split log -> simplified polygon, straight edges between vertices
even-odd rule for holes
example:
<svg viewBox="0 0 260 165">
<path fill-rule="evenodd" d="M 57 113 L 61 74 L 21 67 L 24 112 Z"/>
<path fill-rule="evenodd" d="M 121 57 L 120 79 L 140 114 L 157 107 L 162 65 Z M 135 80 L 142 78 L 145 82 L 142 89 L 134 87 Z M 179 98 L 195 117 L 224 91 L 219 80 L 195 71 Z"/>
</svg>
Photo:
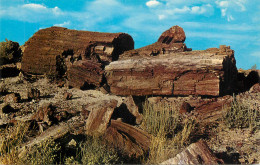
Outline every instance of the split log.
<svg viewBox="0 0 260 165">
<path fill-rule="evenodd" d="M 150 142 L 151 135 L 137 128 L 130 125 L 117 120 L 111 120 L 111 123 L 106 132 L 104 136 L 104 137 L 108 142 L 108 143 L 121 150 L 125 154 L 129 155 L 130 157 L 133 156 L 138 157 L 142 155 L 149 150 Z"/>
<path fill-rule="evenodd" d="M 224 164 L 223 160 L 216 158 L 215 156 L 209 148 L 206 142 L 205 142 L 201 140 L 196 143 L 194 143 L 189 146 L 183 151 L 175 157 L 166 161 L 165 161 L 160 164 Z"/>
<path fill-rule="evenodd" d="M 127 50 L 134 49 L 134 42 L 131 36 L 127 34 L 123 33 L 104 33 L 84 31 L 70 30 L 65 28 L 59 27 L 52 27 L 50 28 L 42 29 L 37 32 L 25 43 L 22 61 L 22 69 L 24 73 L 29 74 L 43 75 L 46 74 L 52 76 L 62 76 L 66 71 L 65 58 L 70 58 L 71 62 L 84 59 L 94 59 L 100 61 L 98 62 L 106 63 L 117 60 L 120 54 Z"/>
<path fill-rule="evenodd" d="M 231 47 L 221 46 L 218 48 L 213 48 L 202 51 L 193 51 L 173 53 L 166 54 L 154 57 L 144 57 L 132 58 L 111 62 L 105 69 L 105 74 L 111 93 L 118 95 L 132 95 L 136 96 L 155 95 L 206 95 L 217 96 L 231 93 L 234 91 L 233 87 L 236 80 L 237 70 L 234 55 L 234 51 L 229 48 Z"/>
</svg>

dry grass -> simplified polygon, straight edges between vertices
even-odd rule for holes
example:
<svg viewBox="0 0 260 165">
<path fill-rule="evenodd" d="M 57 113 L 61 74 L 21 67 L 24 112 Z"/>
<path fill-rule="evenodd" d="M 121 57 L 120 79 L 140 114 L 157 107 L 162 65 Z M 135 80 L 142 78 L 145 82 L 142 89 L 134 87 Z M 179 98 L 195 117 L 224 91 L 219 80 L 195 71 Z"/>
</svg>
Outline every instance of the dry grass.
<svg viewBox="0 0 260 165">
<path fill-rule="evenodd" d="M 18 153 L 17 146 L 21 145 L 25 140 L 25 135 L 26 135 L 29 128 L 29 123 L 18 122 L 18 123 L 13 126 L 7 126 L 7 128 L 3 130 L 1 130 L 0 139 L 0 164 L 14 164 L 19 163 Z"/>
<path fill-rule="evenodd" d="M 259 129 L 260 124 L 259 121 L 260 117 L 258 116 L 260 115 L 259 111 L 253 108 L 247 103 L 244 101 L 239 101 L 235 99 L 234 99 L 231 105 L 225 112 L 223 116 L 223 120 L 225 124 L 228 128 L 250 128 L 250 130 Z"/>
<path fill-rule="evenodd" d="M 191 137 L 193 134 L 196 127 L 196 122 L 192 119 L 188 119 L 182 120 L 177 108 L 172 104 L 151 104 L 147 101 L 146 101 L 143 108 L 143 119 L 142 128 L 148 132 L 153 135 L 149 152 L 149 156 L 144 163 L 149 164 L 155 164 L 160 163 L 169 158 L 173 157 L 183 149 L 183 148 L 191 143 Z"/>
</svg>

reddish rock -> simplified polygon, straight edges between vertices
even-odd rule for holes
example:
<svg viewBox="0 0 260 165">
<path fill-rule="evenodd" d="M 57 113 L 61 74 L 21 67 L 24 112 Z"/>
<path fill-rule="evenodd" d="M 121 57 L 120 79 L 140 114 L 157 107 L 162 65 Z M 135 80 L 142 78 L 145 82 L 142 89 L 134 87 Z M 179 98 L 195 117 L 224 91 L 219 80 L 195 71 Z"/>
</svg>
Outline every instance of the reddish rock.
<svg viewBox="0 0 260 165">
<path fill-rule="evenodd" d="M 133 117 L 134 115 L 136 119 L 135 120 L 135 124 L 141 124 L 143 116 L 139 113 L 139 111 L 138 107 L 135 103 L 132 96 L 128 96 L 123 102 L 125 105 L 126 103 L 127 108 L 132 115 L 133 113 Z"/>
<path fill-rule="evenodd" d="M 224 162 L 222 159 L 218 159 L 213 153 L 210 149 L 205 141 L 201 140 L 188 146 L 185 150 L 180 153 L 175 157 L 165 161 L 160 164 L 224 164 Z"/>
<path fill-rule="evenodd" d="M 188 113 L 192 111 L 192 108 L 190 104 L 184 101 L 181 106 L 179 111 L 181 114 L 185 113 L 189 112 Z"/>
<path fill-rule="evenodd" d="M 39 100 L 40 96 L 40 90 L 39 90 L 36 88 L 30 88 L 27 93 L 27 96 L 29 100 L 34 99 L 35 100 Z"/>
<path fill-rule="evenodd" d="M 131 95 L 135 96 L 156 95 L 207 95 L 216 96 L 230 94 L 234 91 L 234 84 L 236 81 L 237 70 L 234 55 L 234 51 L 226 47 L 221 49 L 173 53 L 166 54 L 162 56 L 131 58 L 123 60 L 115 61 L 106 66 L 105 71 L 107 82 L 110 87 L 111 93 L 118 95 Z"/>
<path fill-rule="evenodd" d="M 55 119 L 55 107 L 50 103 L 46 103 L 44 104 L 40 107 L 38 109 L 36 113 L 32 116 L 32 120 L 34 120 L 38 122 L 48 123 L 46 124 L 51 125 Z"/>
<path fill-rule="evenodd" d="M 21 98 L 19 93 L 12 93 L 7 95 L 6 95 L 4 99 L 4 102 L 7 103 L 18 103 L 19 102 Z"/>
<path fill-rule="evenodd" d="M 251 87 L 249 91 L 251 93 L 260 93 L 260 83 L 257 83 Z"/>
<path fill-rule="evenodd" d="M 118 101 L 117 101 L 113 99 L 111 100 L 105 100 L 98 102 L 100 103 L 95 103 L 95 105 L 87 107 L 90 112 L 88 117 L 86 121 L 86 127 L 85 125 L 86 134 L 91 135 L 100 135 L 104 134 L 107 128 L 110 121 L 112 115 L 114 111 L 117 106 Z"/>
<path fill-rule="evenodd" d="M 176 43 L 184 43 L 186 38 L 186 36 L 184 30 L 180 27 L 176 25 L 176 26 L 171 27 L 170 29 L 166 31 L 159 37 L 158 42 L 163 43 L 169 44 Z"/>
<path fill-rule="evenodd" d="M 22 69 L 24 73 L 29 74 L 34 74 L 41 75 L 46 74 L 52 76 L 63 76 L 66 71 L 66 61 L 70 61 L 72 63 L 79 60 L 91 59 L 105 64 L 114 60 L 118 59 L 119 55 L 125 51 L 129 50 L 134 48 L 134 42 L 131 36 L 127 34 L 123 33 L 104 33 L 84 31 L 70 30 L 65 28 L 59 27 L 53 27 L 49 28 L 40 30 L 33 35 L 24 45 L 24 51 L 22 61 Z"/>
<path fill-rule="evenodd" d="M 150 135 L 146 132 L 130 125 L 117 120 L 111 120 L 111 124 L 110 125 L 107 129 L 105 135 L 104 133 L 104 137 L 108 142 L 108 143 L 121 150 L 125 154 L 131 157 L 137 157 L 141 156 L 148 151 L 148 150 L 150 146 L 151 135 Z"/>
<path fill-rule="evenodd" d="M 81 60 L 83 61 L 79 61 L 75 62 L 72 66 L 70 66 L 67 72 L 68 79 L 69 81 L 69 85 L 73 87 L 80 88 L 92 88 L 101 86 L 101 85 L 103 74 L 102 64 L 100 63 L 95 62 L 91 60 L 84 60 L 86 61 Z"/>
<path fill-rule="evenodd" d="M 65 92 L 64 95 L 64 99 L 66 100 L 70 100 L 72 97 L 73 96 L 72 93 L 68 92 Z"/>
</svg>

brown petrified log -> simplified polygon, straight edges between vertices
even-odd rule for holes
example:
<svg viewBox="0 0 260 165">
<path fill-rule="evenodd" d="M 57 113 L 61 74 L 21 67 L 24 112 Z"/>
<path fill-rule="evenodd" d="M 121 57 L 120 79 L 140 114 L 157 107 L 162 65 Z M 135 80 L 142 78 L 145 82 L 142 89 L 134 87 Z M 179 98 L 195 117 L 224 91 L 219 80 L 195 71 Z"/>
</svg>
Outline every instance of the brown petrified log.
<svg viewBox="0 0 260 165">
<path fill-rule="evenodd" d="M 149 150 L 150 142 L 151 135 L 150 135 L 146 132 L 135 127 L 117 120 L 111 120 L 111 123 L 106 132 L 104 136 L 104 137 L 108 142 L 109 143 L 115 147 L 123 151 L 123 153 L 128 154 L 126 155 L 138 157 L 142 155 Z"/>
<path fill-rule="evenodd" d="M 202 140 L 192 144 L 189 146 L 183 151 L 175 157 L 166 161 L 165 161 L 160 164 L 222 164 L 224 163 L 223 160 L 216 158 L 208 146 L 207 143 Z"/>
<path fill-rule="evenodd" d="M 22 61 L 22 69 L 24 73 L 31 74 L 41 75 L 45 74 L 53 76 L 58 76 L 63 75 L 66 70 L 65 58 L 69 58 L 71 62 L 79 60 L 90 59 L 105 64 L 117 59 L 120 54 L 127 50 L 134 49 L 134 42 L 131 36 L 127 34 L 123 33 L 104 33 L 84 31 L 70 30 L 65 28 L 59 27 L 52 27 L 50 28 L 42 29 L 37 32 L 25 43 Z"/>
<path fill-rule="evenodd" d="M 218 48 L 213 48 L 202 51 L 190 51 L 186 52 L 170 53 L 154 57 L 144 57 L 132 58 L 111 62 L 105 69 L 105 74 L 111 93 L 118 95 L 133 95 L 137 96 L 154 95 L 206 95 L 217 96 L 232 93 L 233 91 L 233 85 L 235 82 L 237 73 L 236 64 L 234 56 L 234 51 L 229 48 L 231 47 L 221 46 Z"/>
</svg>

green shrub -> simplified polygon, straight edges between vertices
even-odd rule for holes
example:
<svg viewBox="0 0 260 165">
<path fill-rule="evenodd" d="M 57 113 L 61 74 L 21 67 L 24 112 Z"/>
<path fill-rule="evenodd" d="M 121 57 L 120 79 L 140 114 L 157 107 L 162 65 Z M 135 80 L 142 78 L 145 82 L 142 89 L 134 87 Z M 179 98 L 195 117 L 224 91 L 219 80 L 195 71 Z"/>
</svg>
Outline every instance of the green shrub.
<svg viewBox="0 0 260 165">
<path fill-rule="evenodd" d="M 256 110 L 251 108 L 249 104 L 245 104 L 247 103 L 241 101 L 237 101 L 235 98 L 232 103 L 230 109 L 229 107 L 225 113 L 224 112 L 223 118 L 225 125 L 229 128 L 249 128 L 252 130 L 256 128 L 259 128 L 259 115 L 260 115 L 259 111 Z"/>
<path fill-rule="evenodd" d="M 21 50 L 19 44 L 19 43 L 7 40 L 4 42 L 0 42 L 0 65 L 1 65 L 17 62 L 21 60 Z"/>
</svg>

